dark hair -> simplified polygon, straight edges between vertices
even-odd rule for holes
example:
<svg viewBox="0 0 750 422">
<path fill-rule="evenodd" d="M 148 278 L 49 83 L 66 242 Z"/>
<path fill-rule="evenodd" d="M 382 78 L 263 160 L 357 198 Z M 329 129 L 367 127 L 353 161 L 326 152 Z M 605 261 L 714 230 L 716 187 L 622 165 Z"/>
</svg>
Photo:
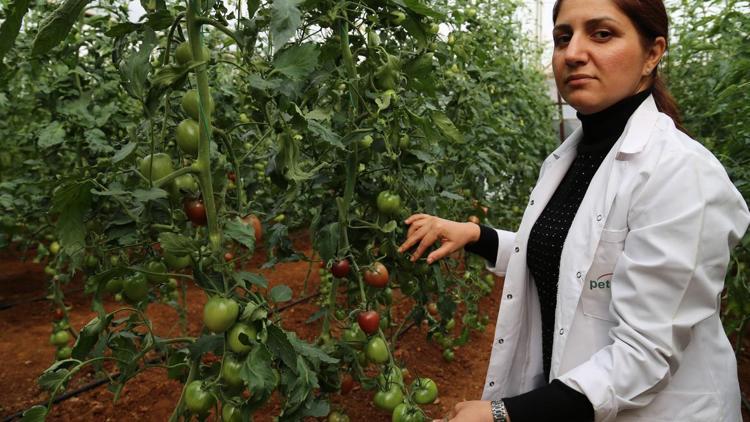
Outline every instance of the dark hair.
<svg viewBox="0 0 750 422">
<path fill-rule="evenodd" d="M 612 0 L 617 7 L 631 20 L 639 33 L 644 46 L 649 46 L 658 37 L 664 37 L 667 47 L 669 43 L 668 39 L 669 23 L 668 16 L 662 0 Z M 672 96 L 658 72 L 658 65 L 652 72 L 652 91 L 658 110 L 670 116 L 678 129 L 686 133 L 676 101 Z M 553 22 L 556 22 L 561 4 L 564 0 L 556 0 L 553 9 Z"/>
</svg>

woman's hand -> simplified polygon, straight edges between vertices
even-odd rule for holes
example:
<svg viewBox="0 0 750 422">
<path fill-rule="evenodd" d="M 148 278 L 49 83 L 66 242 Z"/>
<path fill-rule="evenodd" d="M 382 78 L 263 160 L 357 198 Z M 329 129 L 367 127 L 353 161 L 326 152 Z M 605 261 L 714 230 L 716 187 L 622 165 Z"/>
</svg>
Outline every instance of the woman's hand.
<svg viewBox="0 0 750 422">
<path fill-rule="evenodd" d="M 411 261 L 413 262 L 420 258 L 426 249 L 439 240 L 441 245 L 438 249 L 430 253 L 427 257 L 427 263 L 430 264 L 462 248 L 467 244 L 478 240 L 480 233 L 479 226 L 473 223 L 461 223 L 425 214 L 415 214 L 406 219 L 405 224 L 410 225 L 407 235 L 407 239 L 399 248 L 399 252 L 405 252 L 418 243 L 416 250 L 412 254 Z"/>
<path fill-rule="evenodd" d="M 469 401 L 461 402 L 455 405 L 452 418 L 448 419 L 438 420 L 432 422 L 442 422 L 446 421 L 453 422 L 493 422 L 493 420 L 490 401 L 480 401 Z"/>
</svg>

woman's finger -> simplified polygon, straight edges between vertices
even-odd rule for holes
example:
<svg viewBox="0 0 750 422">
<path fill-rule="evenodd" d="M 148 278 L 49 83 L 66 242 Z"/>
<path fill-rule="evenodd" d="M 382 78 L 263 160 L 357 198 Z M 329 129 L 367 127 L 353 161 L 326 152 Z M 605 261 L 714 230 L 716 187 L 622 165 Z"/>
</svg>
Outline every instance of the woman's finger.
<svg viewBox="0 0 750 422">
<path fill-rule="evenodd" d="M 427 256 L 427 263 L 431 264 L 436 261 L 441 259 L 453 252 L 454 252 L 455 244 L 454 242 L 446 241 L 441 244 L 439 248 L 432 252 Z"/>
<path fill-rule="evenodd" d="M 427 248 L 429 247 L 437 240 L 438 236 L 432 231 L 426 231 L 423 237 L 414 253 L 412 254 L 411 261 L 414 262 L 419 259 Z"/>
<path fill-rule="evenodd" d="M 408 225 L 412 224 L 415 220 L 421 219 L 427 217 L 428 215 L 419 213 L 421 214 L 414 214 L 408 217 L 404 222 L 404 223 Z"/>
<path fill-rule="evenodd" d="M 429 231 L 428 225 L 421 222 L 413 223 L 407 234 L 407 238 L 398 250 L 402 253 L 414 246 L 416 242 L 420 241 L 425 234 Z"/>
</svg>

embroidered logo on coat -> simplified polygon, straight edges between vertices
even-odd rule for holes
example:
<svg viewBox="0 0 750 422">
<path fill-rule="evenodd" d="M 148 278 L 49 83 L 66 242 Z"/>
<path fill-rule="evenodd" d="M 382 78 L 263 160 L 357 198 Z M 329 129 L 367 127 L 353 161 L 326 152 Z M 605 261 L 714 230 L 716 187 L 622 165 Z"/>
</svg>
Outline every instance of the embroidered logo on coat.
<svg viewBox="0 0 750 422">
<path fill-rule="evenodd" d="M 589 280 L 589 286 L 590 290 L 599 289 L 607 289 L 611 288 L 611 282 L 610 284 L 611 277 L 614 273 L 607 273 L 600 276 L 595 280 Z"/>
</svg>

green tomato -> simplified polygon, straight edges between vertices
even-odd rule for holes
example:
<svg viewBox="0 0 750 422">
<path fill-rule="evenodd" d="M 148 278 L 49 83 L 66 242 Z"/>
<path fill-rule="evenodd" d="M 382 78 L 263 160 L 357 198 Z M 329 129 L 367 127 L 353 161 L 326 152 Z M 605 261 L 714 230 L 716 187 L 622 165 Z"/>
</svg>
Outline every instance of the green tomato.
<svg viewBox="0 0 750 422">
<path fill-rule="evenodd" d="M 242 422 L 242 417 L 240 409 L 229 403 L 222 404 L 222 422 Z"/>
<path fill-rule="evenodd" d="M 190 192 L 191 193 L 196 193 L 199 189 L 198 183 L 192 174 L 184 174 L 175 178 L 173 183 L 175 192 L 175 197 L 179 199 L 182 197 L 182 191 Z"/>
<path fill-rule="evenodd" d="M 240 375 L 240 372 L 242 367 L 242 363 L 234 358 L 226 355 L 221 370 L 221 378 L 228 387 L 233 388 L 238 388 L 244 386 L 244 381 Z"/>
<path fill-rule="evenodd" d="M 388 191 L 381 191 L 378 195 L 376 200 L 377 208 L 382 214 L 391 215 L 397 214 L 400 210 L 401 206 L 401 200 L 399 195 L 392 193 Z"/>
<path fill-rule="evenodd" d="M 86 268 L 93 269 L 97 268 L 99 261 L 97 257 L 93 255 L 87 255 L 84 261 L 84 265 Z"/>
<path fill-rule="evenodd" d="M 353 324 L 350 328 L 345 330 L 342 335 L 342 340 L 351 346 L 356 348 L 361 349 L 367 340 L 367 336 L 357 324 Z"/>
<path fill-rule="evenodd" d="M 58 331 L 51 335 L 50 339 L 50 343 L 58 347 L 66 346 L 70 339 L 70 334 L 66 331 L 62 330 Z"/>
<path fill-rule="evenodd" d="M 175 51 L 175 61 L 180 65 L 184 65 L 192 61 L 193 59 L 192 49 L 189 42 L 185 41 L 179 45 Z M 208 60 L 210 57 L 210 50 L 204 46 L 202 48 L 203 58 L 202 56 L 201 60 Z"/>
<path fill-rule="evenodd" d="M 66 346 L 57 350 L 56 355 L 57 360 L 62 360 L 70 358 L 72 354 L 72 348 L 68 346 Z"/>
<path fill-rule="evenodd" d="M 215 333 L 223 333 L 233 325 L 237 318 L 239 313 L 239 305 L 232 299 L 215 296 L 210 298 L 204 307 L 203 320 L 206 327 L 211 331 Z"/>
<path fill-rule="evenodd" d="M 149 272 L 146 277 L 149 282 L 153 284 L 158 284 L 167 283 L 169 279 L 169 276 L 165 274 L 168 270 L 166 264 L 160 261 L 156 260 L 152 260 L 145 265 L 145 269 Z"/>
<path fill-rule="evenodd" d="M 366 149 L 370 147 L 373 142 L 373 139 L 371 135 L 365 135 L 364 137 L 360 139 L 358 143 L 360 147 Z"/>
<path fill-rule="evenodd" d="M 426 420 L 424 414 L 418 407 L 409 405 L 406 403 L 400 403 L 394 410 L 392 414 L 392 422 L 423 422 Z"/>
<path fill-rule="evenodd" d="M 199 121 L 200 109 L 200 105 L 198 91 L 194 89 L 190 89 L 183 96 L 181 102 L 181 107 L 186 114 L 196 121 Z M 215 105 L 213 99 L 209 95 L 208 108 L 209 108 L 208 112 L 209 116 L 214 111 Z"/>
<path fill-rule="evenodd" d="M 329 415 L 327 419 L 328 422 L 348 422 L 350 421 L 349 416 L 345 414 L 337 411 L 332 411 Z"/>
<path fill-rule="evenodd" d="M 454 329 L 455 327 L 455 319 L 451 318 L 446 322 L 445 329 L 449 331 Z"/>
<path fill-rule="evenodd" d="M 247 345 L 240 340 L 240 335 L 247 336 L 248 340 L 253 341 L 257 340 L 257 330 L 251 325 L 239 321 L 232 326 L 227 335 L 227 346 L 233 353 L 242 354 L 248 353 L 252 349 L 252 345 Z"/>
<path fill-rule="evenodd" d="M 123 295 L 129 300 L 133 302 L 140 302 L 148 296 L 149 289 L 148 282 L 144 274 L 138 273 L 126 279 L 123 284 Z"/>
<path fill-rule="evenodd" d="M 438 389 L 436 384 L 431 378 L 417 378 L 412 384 L 411 386 L 414 402 L 418 404 L 429 404 L 434 402 L 438 395 Z"/>
<path fill-rule="evenodd" d="M 192 155 L 197 155 L 198 153 L 200 142 L 200 132 L 198 122 L 192 119 L 186 119 L 178 124 L 175 134 L 177 143 L 180 148 L 184 153 Z"/>
<path fill-rule="evenodd" d="M 406 19 L 406 15 L 401 11 L 394 11 L 390 12 L 390 19 L 391 23 L 395 25 L 399 25 L 403 23 Z"/>
<path fill-rule="evenodd" d="M 173 172 L 173 168 L 171 158 L 169 155 L 162 153 L 156 153 L 158 154 L 148 155 L 141 160 L 139 168 L 140 172 L 148 179 L 154 181 L 162 178 Z"/>
<path fill-rule="evenodd" d="M 373 397 L 373 402 L 377 408 L 391 412 L 400 404 L 403 403 L 404 396 L 400 386 L 394 383 L 390 385 L 388 390 L 378 390 Z"/>
<path fill-rule="evenodd" d="M 106 293 L 111 294 L 116 294 L 122 291 L 124 282 L 122 279 L 119 278 L 109 279 L 105 285 L 104 289 Z"/>
<path fill-rule="evenodd" d="M 388 348 L 384 340 L 380 337 L 377 336 L 370 339 L 365 348 L 365 352 L 369 360 L 378 363 L 384 363 L 388 361 Z"/>
<path fill-rule="evenodd" d="M 186 268 L 191 265 L 192 261 L 189 255 L 180 256 L 174 255 L 165 250 L 163 256 L 164 262 L 169 269 L 174 270 L 180 270 Z"/>
<path fill-rule="evenodd" d="M 60 242 L 54 241 L 52 242 L 51 242 L 49 246 L 49 250 L 51 254 L 55 255 L 60 252 L 61 247 L 59 243 Z"/>
<path fill-rule="evenodd" d="M 190 382 L 185 390 L 185 403 L 189 411 L 195 414 L 202 415 L 207 413 L 214 406 L 215 399 L 211 392 L 204 388 L 202 381 L 198 380 Z"/>
<path fill-rule="evenodd" d="M 455 356 L 454 352 L 452 349 L 448 348 L 446 348 L 443 352 L 442 356 L 444 360 L 448 362 L 452 362 L 454 360 Z"/>
</svg>

